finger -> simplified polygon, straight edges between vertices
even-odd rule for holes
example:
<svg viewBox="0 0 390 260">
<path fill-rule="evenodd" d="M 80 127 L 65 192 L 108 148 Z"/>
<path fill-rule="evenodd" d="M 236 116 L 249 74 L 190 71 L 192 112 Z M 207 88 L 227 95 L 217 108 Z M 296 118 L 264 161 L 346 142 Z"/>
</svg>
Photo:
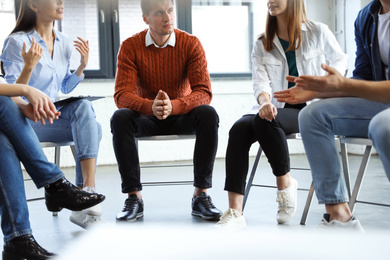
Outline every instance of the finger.
<svg viewBox="0 0 390 260">
<path fill-rule="evenodd" d="M 161 89 L 159 92 L 158 99 L 163 100 L 163 92 Z"/>
<path fill-rule="evenodd" d="M 165 91 L 163 91 L 163 95 L 165 100 L 169 100 L 169 96 L 168 95 Z"/>
<path fill-rule="evenodd" d="M 54 116 L 55 115 L 58 113 L 57 110 L 57 109 L 53 103 L 54 102 L 49 101 L 48 106 L 49 106 L 49 110 L 53 112 Z"/>
<path fill-rule="evenodd" d="M 164 102 L 165 101 L 159 99 L 155 101 L 155 105 L 160 107 L 163 106 Z"/>
<path fill-rule="evenodd" d="M 288 76 L 286 77 L 287 81 L 292 82 L 294 83 L 297 78 L 298 80 L 298 77 L 292 76 Z"/>
<path fill-rule="evenodd" d="M 55 113 L 55 119 L 59 119 L 59 118 L 61 114 L 61 112 L 59 111 Z"/>
<path fill-rule="evenodd" d="M 22 53 L 22 55 L 26 54 L 26 50 L 27 46 L 26 48 L 26 44 L 27 43 L 23 42 Z"/>
<path fill-rule="evenodd" d="M 44 125 L 45 125 L 45 120 L 43 119 L 41 119 L 41 124 Z"/>
<path fill-rule="evenodd" d="M 39 111 L 40 114 L 43 119 L 47 119 L 47 115 L 45 111 L 43 110 L 45 109 L 40 108 Z"/>
<path fill-rule="evenodd" d="M 85 44 L 87 44 L 87 41 L 80 37 L 77 37 L 79 40 L 80 41 L 84 43 Z"/>
<path fill-rule="evenodd" d="M 321 66 L 324 71 L 325 69 L 325 71 L 329 73 L 327 74 L 337 74 L 339 73 L 335 68 L 331 67 L 330 66 L 326 64 L 322 64 Z"/>
<path fill-rule="evenodd" d="M 286 98 L 291 96 L 292 95 L 288 92 L 281 92 L 279 93 L 274 93 L 274 98 Z"/>
</svg>

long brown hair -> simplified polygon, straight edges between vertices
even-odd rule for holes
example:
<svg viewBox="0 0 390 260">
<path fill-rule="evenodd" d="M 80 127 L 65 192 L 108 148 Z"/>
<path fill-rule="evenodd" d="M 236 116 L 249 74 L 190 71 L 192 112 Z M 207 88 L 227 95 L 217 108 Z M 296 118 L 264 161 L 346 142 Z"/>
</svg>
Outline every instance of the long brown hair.
<svg viewBox="0 0 390 260">
<path fill-rule="evenodd" d="M 23 31 L 24 32 L 28 32 L 35 28 L 37 20 L 37 17 L 35 12 L 29 7 L 29 2 L 32 0 L 21 0 L 18 17 L 16 23 L 15 27 L 11 33 L 12 34 L 14 33 Z"/>
<path fill-rule="evenodd" d="M 14 28 L 10 34 L 10 35 L 14 33 L 23 31 L 24 32 L 28 32 L 35 28 L 37 19 L 36 14 L 28 5 L 30 0 L 21 0 L 18 16 L 15 27 Z M 0 65 L 1 73 L 5 76 L 4 68 L 3 66 L 3 62 L 1 61 Z"/>
<path fill-rule="evenodd" d="M 294 51 L 298 49 L 301 45 L 302 33 L 302 28 L 301 30 L 302 23 L 308 23 L 304 4 L 304 0 L 288 0 L 287 13 L 287 22 L 289 37 L 289 48 L 285 51 Z M 264 34 L 260 35 L 259 39 L 262 39 L 264 43 L 264 47 L 267 52 L 271 51 L 273 48 L 273 40 L 277 32 L 277 18 L 274 16 L 272 16 L 268 13 L 266 24 L 266 29 Z"/>
</svg>

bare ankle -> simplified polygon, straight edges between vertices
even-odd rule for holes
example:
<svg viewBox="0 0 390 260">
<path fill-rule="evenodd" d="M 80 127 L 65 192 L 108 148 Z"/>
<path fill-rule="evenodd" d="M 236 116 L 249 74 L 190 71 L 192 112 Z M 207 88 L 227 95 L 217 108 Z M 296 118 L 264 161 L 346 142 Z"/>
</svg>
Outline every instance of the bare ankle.
<svg viewBox="0 0 390 260">
<path fill-rule="evenodd" d="M 128 193 L 128 195 L 129 197 L 134 194 L 136 195 L 138 199 L 142 199 L 142 195 L 141 191 L 135 191 Z"/>
<path fill-rule="evenodd" d="M 291 185 L 291 177 L 289 173 L 288 173 L 285 175 L 276 177 L 276 181 L 278 190 L 284 190 L 290 187 Z"/>
<path fill-rule="evenodd" d="M 326 210 L 329 215 L 330 213 L 330 221 L 334 220 L 339 221 L 344 223 L 350 221 L 353 216 L 353 215 L 349 209 L 348 204 L 346 203 L 339 203 L 341 204 L 327 205 L 326 206 Z"/>
</svg>

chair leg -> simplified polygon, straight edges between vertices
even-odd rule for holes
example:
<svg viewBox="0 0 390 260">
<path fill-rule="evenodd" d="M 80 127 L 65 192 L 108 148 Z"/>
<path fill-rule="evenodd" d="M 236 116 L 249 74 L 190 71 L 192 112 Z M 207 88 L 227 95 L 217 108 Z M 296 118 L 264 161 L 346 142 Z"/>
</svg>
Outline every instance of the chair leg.
<svg viewBox="0 0 390 260">
<path fill-rule="evenodd" d="M 56 146 L 55 149 L 55 156 L 54 161 L 57 166 L 60 167 L 60 154 L 61 148 L 60 146 Z M 58 212 L 54 212 L 51 214 L 55 217 L 58 216 Z"/>
<path fill-rule="evenodd" d="M 245 207 L 249 194 L 251 188 L 253 183 L 254 177 L 256 173 L 257 169 L 261 156 L 262 152 L 262 148 L 260 146 L 252 168 L 251 174 L 246 187 L 245 192 L 243 204 L 243 209 L 242 209 L 244 212 Z"/>
<path fill-rule="evenodd" d="M 368 164 L 371 154 L 372 146 L 366 146 L 366 147 L 361 164 L 359 170 L 356 180 L 354 188 L 352 194 L 349 204 L 349 207 L 352 213 L 354 210 L 354 209 L 360 190 Z"/>
<path fill-rule="evenodd" d="M 300 224 L 303 225 L 305 225 L 306 221 L 310 208 L 313 199 L 314 191 L 314 186 L 312 181 L 310 188 L 307 198 L 304 210 L 302 215 Z"/>
<path fill-rule="evenodd" d="M 342 161 L 344 176 L 345 181 L 347 189 L 348 194 L 348 198 L 351 198 L 351 191 L 350 176 L 349 167 L 348 156 L 347 147 L 346 143 L 342 142 L 341 137 L 340 140 L 340 144 Z"/>
<path fill-rule="evenodd" d="M 77 161 L 77 153 L 74 145 L 71 145 L 70 148 L 75 161 Z"/>
<path fill-rule="evenodd" d="M 55 156 L 54 160 L 56 165 L 59 167 L 60 167 L 60 154 L 61 148 L 60 146 L 56 146 L 55 149 Z"/>
</svg>

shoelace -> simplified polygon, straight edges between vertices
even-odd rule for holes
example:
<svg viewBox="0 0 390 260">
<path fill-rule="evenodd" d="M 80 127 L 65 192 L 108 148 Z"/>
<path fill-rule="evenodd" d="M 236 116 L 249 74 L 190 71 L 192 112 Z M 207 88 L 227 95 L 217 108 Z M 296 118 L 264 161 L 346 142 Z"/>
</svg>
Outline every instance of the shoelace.
<svg viewBox="0 0 390 260">
<path fill-rule="evenodd" d="M 124 211 L 129 211 L 134 208 L 137 204 L 137 200 L 133 199 L 126 199 L 125 204 L 123 210 Z"/>
<path fill-rule="evenodd" d="M 214 204 L 213 204 L 210 196 L 206 196 L 208 197 L 202 197 L 200 200 L 201 204 L 206 207 L 209 208 L 215 208 Z"/>
<path fill-rule="evenodd" d="M 233 213 L 229 213 L 231 214 L 226 214 L 226 215 L 221 217 L 219 222 L 217 223 L 220 225 L 224 225 L 228 224 L 228 223 L 233 217 Z"/>
<path fill-rule="evenodd" d="M 287 208 L 288 202 L 288 198 L 287 193 L 282 191 L 283 192 L 278 192 L 276 202 L 280 203 L 279 204 L 279 208 Z"/>
</svg>

